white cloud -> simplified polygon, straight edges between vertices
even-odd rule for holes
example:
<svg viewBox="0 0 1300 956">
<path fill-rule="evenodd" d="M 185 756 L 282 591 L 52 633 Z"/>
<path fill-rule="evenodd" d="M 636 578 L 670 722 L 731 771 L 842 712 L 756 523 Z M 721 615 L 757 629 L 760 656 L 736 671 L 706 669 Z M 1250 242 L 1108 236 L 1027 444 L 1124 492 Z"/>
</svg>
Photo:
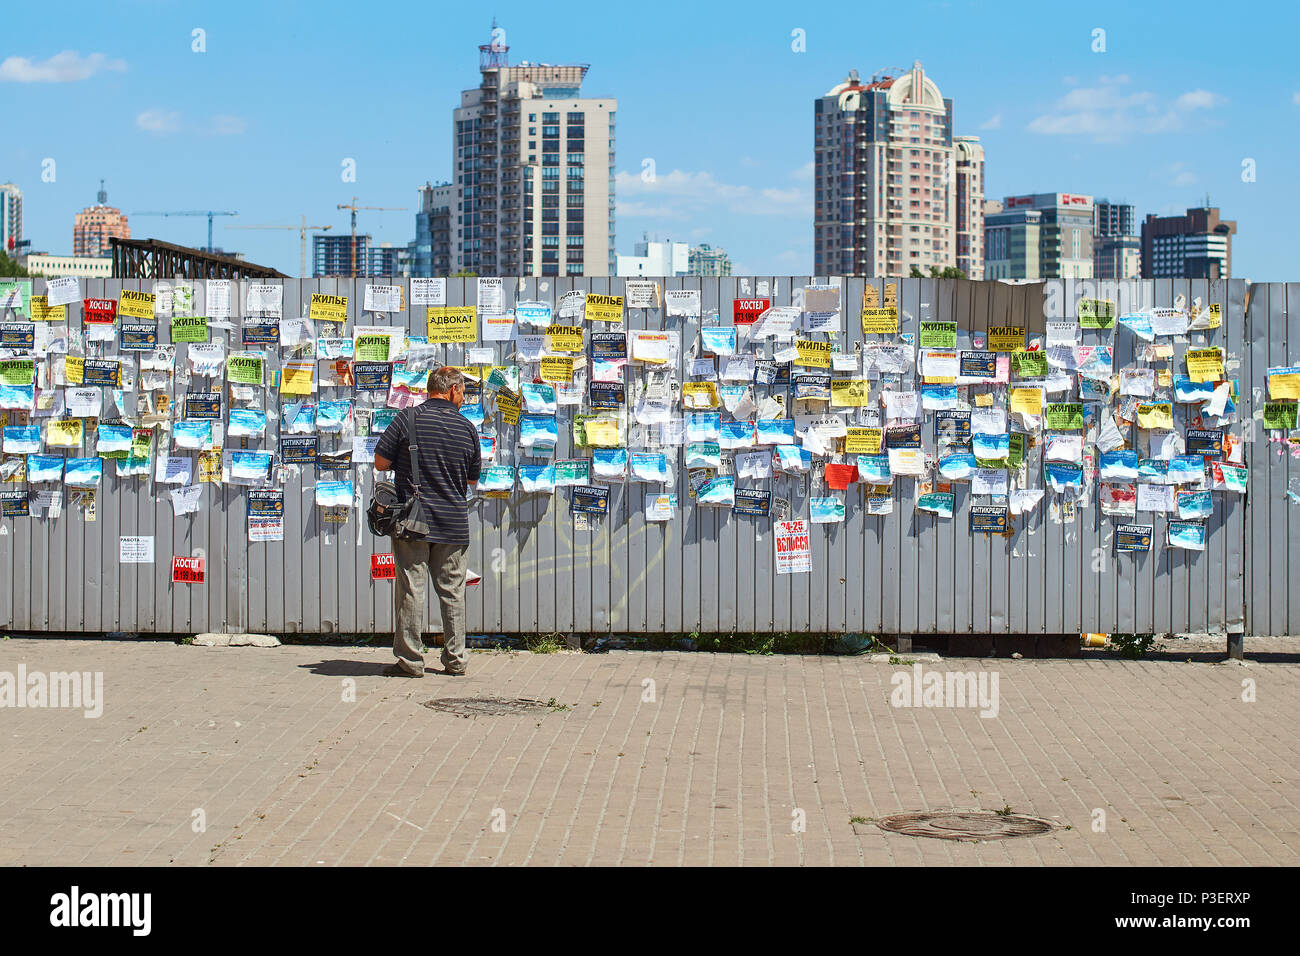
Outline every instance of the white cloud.
<svg viewBox="0 0 1300 956">
<path fill-rule="evenodd" d="M 753 168 L 761 165 L 759 161 L 749 156 L 745 156 L 741 158 L 740 162 L 742 166 Z"/>
<path fill-rule="evenodd" d="M 1197 89 L 1181 95 L 1176 102 L 1177 107 L 1184 110 L 1209 109 L 1214 107 L 1224 101 L 1224 98 L 1212 92 L 1201 89 Z"/>
<path fill-rule="evenodd" d="M 1002 114 L 999 112 L 987 120 L 980 124 L 979 128 L 986 130 L 994 130 L 1001 129 L 1003 121 Z"/>
<path fill-rule="evenodd" d="M 815 174 L 815 161 L 811 160 L 804 165 L 800 167 L 791 173 L 791 178 L 800 181 L 812 181 Z"/>
<path fill-rule="evenodd" d="M 804 216 L 811 215 L 812 200 L 800 187 L 782 188 L 757 188 L 720 182 L 709 172 L 692 172 L 675 169 L 648 182 L 636 173 L 618 172 L 614 183 L 619 205 L 616 211 L 621 213 L 625 205 L 629 214 L 665 215 L 664 210 L 672 210 L 674 217 L 685 211 L 697 211 L 707 208 L 723 208 L 734 213 L 755 215 Z M 645 204 L 636 202 L 623 204 L 623 197 L 651 199 L 671 203 L 655 212 L 645 211 Z"/>
<path fill-rule="evenodd" d="M 1211 108 L 1225 101 L 1223 97 L 1205 90 L 1190 91 L 1178 97 L 1172 107 L 1161 104 L 1158 97 L 1149 91 L 1127 89 L 1130 79 L 1127 75 L 1100 76 L 1097 85 L 1072 88 L 1056 102 L 1051 110 L 1033 119 L 1028 126 L 1029 131 L 1047 135 L 1071 135 L 1086 136 L 1097 142 L 1116 142 L 1138 134 L 1170 133 L 1184 129 L 1189 112 Z"/>
<path fill-rule="evenodd" d="M 1293 103 L 1298 106 L 1300 106 L 1300 91 L 1293 92 Z"/>
<path fill-rule="evenodd" d="M 238 116 L 224 114 L 213 116 L 209 122 L 209 131 L 216 135 L 239 135 L 246 131 L 248 125 L 246 120 Z"/>
<path fill-rule="evenodd" d="M 1195 184 L 1198 180 L 1197 175 L 1191 170 L 1181 160 L 1166 167 L 1166 172 L 1169 177 L 1168 184 L 1175 187 L 1185 187 Z"/>
<path fill-rule="evenodd" d="M 136 127 L 147 132 L 161 134 L 175 132 L 180 129 L 180 113 L 154 109 L 141 112 L 136 119 Z"/>
<path fill-rule="evenodd" d="M 85 57 L 74 51 L 63 51 L 43 61 L 39 61 L 24 57 L 12 56 L 0 61 L 0 81 L 27 83 L 51 83 L 74 82 L 85 80 L 102 71 L 125 72 L 127 68 L 126 61 L 119 59 L 112 59 L 101 53 L 93 53 Z"/>
</svg>

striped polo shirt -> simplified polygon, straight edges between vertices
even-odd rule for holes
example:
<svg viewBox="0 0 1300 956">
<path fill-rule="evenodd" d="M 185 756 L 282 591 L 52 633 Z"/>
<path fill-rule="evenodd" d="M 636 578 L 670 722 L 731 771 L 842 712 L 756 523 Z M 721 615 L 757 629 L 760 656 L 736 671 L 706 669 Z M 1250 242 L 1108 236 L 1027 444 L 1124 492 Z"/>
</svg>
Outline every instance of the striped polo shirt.
<svg viewBox="0 0 1300 956">
<path fill-rule="evenodd" d="M 444 399 L 432 398 L 415 409 L 415 424 L 419 448 L 420 470 L 418 486 L 422 504 L 432 532 L 423 539 L 437 543 L 469 546 L 468 506 L 466 498 L 469 483 L 479 480 L 481 467 L 479 437 L 474 425 L 461 415 L 454 404 Z M 407 430 L 407 411 L 401 411 L 391 422 L 381 436 L 376 448 L 377 454 L 393 462 L 398 496 L 404 499 L 410 492 L 411 470 Z"/>
</svg>

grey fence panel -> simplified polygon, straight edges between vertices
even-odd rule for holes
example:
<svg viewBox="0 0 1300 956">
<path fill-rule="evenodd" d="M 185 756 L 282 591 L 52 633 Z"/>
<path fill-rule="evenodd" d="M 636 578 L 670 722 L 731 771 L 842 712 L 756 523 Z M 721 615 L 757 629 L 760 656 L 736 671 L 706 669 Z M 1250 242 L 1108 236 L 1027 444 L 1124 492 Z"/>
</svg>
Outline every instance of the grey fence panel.
<svg viewBox="0 0 1300 956">
<path fill-rule="evenodd" d="M 1094 500 L 1071 515 L 1052 507 L 1050 493 L 1004 537 L 969 534 L 970 486 L 955 482 L 956 508 L 950 520 L 915 511 L 916 479 L 896 478 L 893 513 L 868 516 L 862 484 L 849 486 L 844 523 L 813 526 L 813 574 L 775 575 L 771 522 L 694 504 L 680 455 L 673 485 L 680 504 L 669 522 L 646 521 L 642 504 L 648 485 L 632 481 L 612 486 L 610 515 L 579 531 L 570 512 L 568 491 L 484 501 L 472 508 L 469 564 L 483 579 L 467 596 L 470 628 L 490 632 L 868 631 L 888 634 L 1195 631 L 1291 633 L 1300 614 L 1268 569 L 1287 566 L 1294 508 L 1291 443 L 1260 428 L 1269 367 L 1300 364 L 1292 348 L 1300 286 L 1266 283 L 1249 288 L 1243 280 L 1132 281 L 1059 280 L 1019 286 L 946 280 L 817 277 L 841 284 L 844 350 L 851 351 L 878 337 L 862 334 L 858 317 L 864 288 L 897 287 L 901 332 L 919 340 L 920 321 L 952 320 L 965 332 L 1017 324 L 1041 335 L 1046 318 L 1071 316 L 1080 296 L 1116 297 L 1125 308 L 1199 301 L 1222 307 L 1221 328 L 1176 337 L 1170 369 L 1180 371 L 1187 348 L 1219 344 L 1239 386 L 1237 434 L 1244 439 L 1251 495 L 1216 494 L 1203 554 L 1156 546 L 1147 554 L 1115 554 L 1112 519 L 1101 516 Z M 0 559 L 12 572 L 0 588 L 0 625 L 15 630 L 66 632 L 188 632 L 204 630 L 383 633 L 393 627 L 393 584 L 370 577 L 370 555 L 391 550 L 388 540 L 374 541 L 357 511 L 346 524 L 328 524 L 314 502 L 315 472 L 308 466 L 277 469 L 286 504 L 284 541 L 249 543 L 246 492 L 236 485 L 204 485 L 203 506 L 197 514 L 173 515 L 168 487 L 149 478 L 119 478 L 110 463 L 99 490 L 93 523 L 65 498 L 62 517 L 3 518 Z M 796 303 L 810 276 L 660 279 L 663 289 L 700 289 L 702 312 L 729 324 L 733 298 L 767 295 L 776 306 Z M 403 312 L 381 317 L 362 312 L 366 284 L 400 279 L 285 280 L 284 315 L 303 315 L 313 291 L 349 296 L 349 324 L 396 325 L 417 336 L 426 333 L 424 308 L 407 301 Z M 506 278 L 506 300 L 536 298 L 557 308 L 562 294 L 574 288 L 622 294 L 622 278 Z M 702 319 L 667 320 L 662 310 L 627 310 L 627 329 L 675 329 L 681 334 L 677 379 L 685 382 Z M 1084 330 L 1084 344 L 1114 344 L 1116 369 L 1133 361 L 1143 343 L 1120 326 L 1112 333 Z M 273 389 L 264 437 L 226 440 L 225 446 L 275 451 L 284 425 Z M 208 578 L 202 586 L 171 583 L 171 556 L 206 556 Z M 152 280 L 83 280 L 83 296 L 116 298 L 122 289 L 152 289 Z M 153 536 L 153 565 L 119 561 L 121 536 Z M 477 279 L 448 279 L 447 304 L 477 304 Z M 826 486 L 812 480 L 794 482 L 791 507 L 798 516 Z M 562 412 L 555 458 L 576 457 L 569 414 Z M 344 386 L 321 386 L 316 398 L 353 398 L 359 411 L 374 403 Z M 500 430 L 497 462 L 517 467 L 513 428 Z M 187 347 L 181 344 L 170 399 L 184 401 Z M 357 499 L 364 503 L 374 483 L 371 468 L 353 467 Z M 237 318 L 230 329 L 212 327 L 212 339 L 238 350 L 242 341 Z M 512 361 L 514 342 L 483 342 L 499 365 Z M 436 596 L 427 589 L 428 630 L 441 628 Z M 446 362 L 467 365 L 467 347 L 447 346 Z M 1176 426 L 1193 426 L 1195 411 L 1175 405 Z M 344 447 L 351 437 L 321 435 L 321 450 Z M 87 356 L 116 354 L 115 344 L 88 343 Z M 231 291 L 236 316 L 242 315 L 246 281 Z M 94 429 L 88 428 L 78 455 L 94 455 Z M 69 306 L 69 327 L 81 329 L 81 308 Z M 933 427 L 923 427 L 924 449 L 935 453 Z M 1155 539 L 1162 543 L 1167 521 L 1155 515 Z M 269 349 L 268 368 L 280 369 L 280 350 Z M 1031 474 L 1041 465 L 1041 447 L 1030 452 Z M 171 451 L 160 433 L 154 454 Z M 756 351 L 770 359 L 774 346 L 764 342 Z"/>
</svg>

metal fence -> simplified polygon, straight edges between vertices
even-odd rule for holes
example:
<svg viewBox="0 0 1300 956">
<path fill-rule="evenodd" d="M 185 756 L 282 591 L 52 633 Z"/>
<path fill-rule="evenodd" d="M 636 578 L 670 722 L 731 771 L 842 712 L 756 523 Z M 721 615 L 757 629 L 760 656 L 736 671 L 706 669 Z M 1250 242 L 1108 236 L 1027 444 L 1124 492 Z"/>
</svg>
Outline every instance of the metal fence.
<svg viewBox="0 0 1300 956">
<path fill-rule="evenodd" d="M 1298 361 L 1289 346 L 1300 312 L 1296 285 L 1254 285 L 1248 313 L 1244 280 L 1053 281 L 1024 285 L 956 280 L 901 279 L 896 281 L 901 333 L 916 334 L 921 321 L 955 321 L 960 330 L 1019 324 L 1041 334 L 1046 319 L 1073 317 L 1080 297 L 1112 298 L 1124 309 L 1198 301 L 1222 307 L 1221 328 L 1176 339 L 1175 368 L 1190 342 L 1223 346 L 1229 375 L 1239 381 L 1238 426 L 1249 440 L 1250 496 L 1216 495 L 1203 554 L 1163 547 L 1163 516 L 1156 515 L 1151 553 L 1117 556 L 1112 546 L 1113 521 L 1092 504 L 1063 519 L 1043 502 L 1006 536 L 972 535 L 966 523 L 972 496 L 959 482 L 951 520 L 913 511 L 910 480 L 898 479 L 893 513 L 871 517 L 863 506 L 861 485 L 850 485 L 844 522 L 812 526 L 812 574 L 776 575 L 771 521 L 693 504 L 682 468 L 677 469 L 678 508 L 667 523 L 645 520 L 641 484 L 612 485 L 609 516 L 577 531 L 564 492 L 481 502 L 472 508 L 469 566 L 482 574 L 482 585 L 468 589 L 469 627 L 474 632 L 618 633 L 767 631 L 866 632 L 892 635 L 1147 632 L 1289 633 L 1300 610 L 1269 570 L 1288 565 L 1291 446 L 1264 441 L 1251 427 L 1262 404 L 1265 367 Z M 285 540 L 250 544 L 246 532 L 246 488 L 206 486 L 201 511 L 179 517 L 152 478 L 117 478 L 106 468 L 93 523 L 69 509 L 59 518 L 5 518 L 0 536 L 0 625 L 23 632 L 384 632 L 393 628 L 392 582 L 371 580 L 371 555 L 391 548 L 371 537 L 359 512 L 344 525 L 326 524 L 313 503 L 313 467 L 285 477 Z M 787 304 L 813 277 L 661 278 L 662 289 L 700 289 L 702 312 L 717 310 L 728 323 L 734 298 L 765 294 L 776 305 Z M 573 288 L 620 295 L 624 280 L 613 278 L 506 279 L 506 296 L 552 302 Z M 284 315 L 296 316 L 316 291 L 349 296 L 349 330 L 369 284 L 391 280 L 284 280 Z M 844 349 L 863 341 L 858 312 L 866 282 L 883 295 L 886 280 L 843 279 Z M 665 319 L 659 310 L 628 309 L 627 328 L 680 328 L 685 353 L 701 320 Z M 170 557 L 204 554 L 208 577 L 203 585 L 170 583 Z M 1118 326 L 1111 332 L 1084 330 L 1084 343 L 1113 342 L 1117 370 L 1133 360 L 1134 336 Z M 120 563 L 120 536 L 154 536 L 155 564 Z M 149 290 L 151 280 L 84 280 L 82 295 L 115 299 L 122 288 Z M 475 304 L 477 279 L 448 279 L 447 304 Z M 416 335 L 425 333 L 423 307 L 409 304 L 391 320 Z M 372 471 L 353 468 L 360 499 L 368 499 Z M 570 439 L 563 415 L 556 457 L 570 457 Z M 448 346 L 448 364 L 464 364 L 459 346 Z M 513 350 L 509 343 L 492 344 L 499 363 Z M 238 319 L 232 332 L 213 331 L 238 348 Z M 430 594 L 430 627 L 437 628 L 438 610 Z M 807 514 L 807 502 L 795 499 L 794 515 Z"/>
</svg>

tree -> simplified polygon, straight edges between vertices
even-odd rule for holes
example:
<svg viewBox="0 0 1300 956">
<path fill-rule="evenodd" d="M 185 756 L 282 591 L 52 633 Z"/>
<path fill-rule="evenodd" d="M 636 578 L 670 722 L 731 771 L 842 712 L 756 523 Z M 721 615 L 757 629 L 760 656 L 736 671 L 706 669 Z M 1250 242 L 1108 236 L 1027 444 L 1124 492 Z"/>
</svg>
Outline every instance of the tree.
<svg viewBox="0 0 1300 956">
<path fill-rule="evenodd" d="M 950 278 L 965 279 L 967 277 L 963 270 L 953 266 L 945 267 L 941 269 L 937 266 L 931 266 L 930 271 L 928 276 L 921 270 L 917 266 L 913 265 L 909 274 L 909 278 Z"/>
<path fill-rule="evenodd" d="M 464 269 L 461 269 L 452 275 L 453 278 L 472 277 L 477 277 L 477 273 L 473 271 Z"/>
<path fill-rule="evenodd" d="M 28 271 L 22 267 L 4 251 L 0 249 L 0 277 L 29 277 Z"/>
</svg>

